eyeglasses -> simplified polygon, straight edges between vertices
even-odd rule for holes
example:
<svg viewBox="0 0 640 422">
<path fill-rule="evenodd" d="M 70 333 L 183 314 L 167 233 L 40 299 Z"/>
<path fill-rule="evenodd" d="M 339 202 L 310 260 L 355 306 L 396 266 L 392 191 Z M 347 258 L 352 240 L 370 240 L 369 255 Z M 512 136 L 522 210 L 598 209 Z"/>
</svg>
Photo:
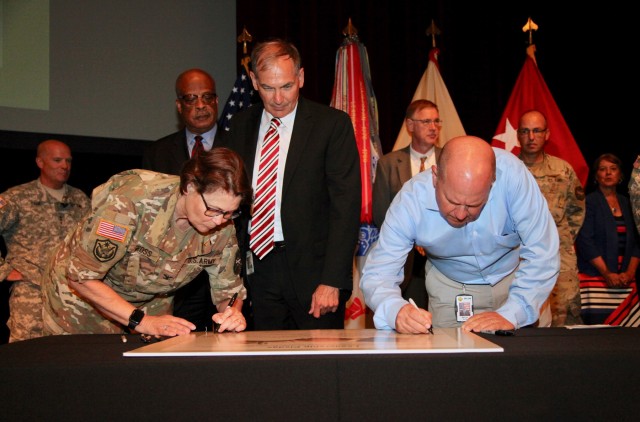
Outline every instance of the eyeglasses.
<svg viewBox="0 0 640 422">
<path fill-rule="evenodd" d="M 528 135 L 533 132 L 534 136 L 540 136 L 546 132 L 547 128 L 542 129 L 540 128 L 528 129 L 530 128 L 524 128 L 522 129 L 518 129 L 517 132 L 519 136 L 530 136 Z"/>
<path fill-rule="evenodd" d="M 208 205 L 202 193 L 199 193 L 202 199 L 206 209 L 204 214 L 209 217 L 215 217 L 222 216 L 224 219 L 229 220 L 235 219 L 241 215 L 241 210 L 229 211 L 224 211 L 217 208 L 211 207 Z"/>
<path fill-rule="evenodd" d="M 409 120 L 411 120 L 415 122 L 417 122 L 425 126 L 429 126 L 429 125 L 433 124 L 438 127 L 442 125 L 443 121 L 440 119 L 415 119 L 409 118 Z"/>
<path fill-rule="evenodd" d="M 185 94 L 178 97 L 184 104 L 191 106 L 196 104 L 199 97 L 205 105 L 209 105 L 213 103 L 217 98 L 217 94 L 209 92 L 203 94 L 199 96 L 194 94 Z"/>
</svg>

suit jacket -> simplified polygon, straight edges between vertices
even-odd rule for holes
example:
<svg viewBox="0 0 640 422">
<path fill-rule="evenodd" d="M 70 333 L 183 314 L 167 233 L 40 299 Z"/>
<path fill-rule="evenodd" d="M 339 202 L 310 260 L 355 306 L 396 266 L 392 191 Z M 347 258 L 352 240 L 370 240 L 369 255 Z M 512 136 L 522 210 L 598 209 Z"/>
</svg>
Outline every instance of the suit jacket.
<svg viewBox="0 0 640 422">
<path fill-rule="evenodd" d="M 361 205 L 361 184 L 360 161 L 351 120 L 347 114 L 336 109 L 307 100 L 299 98 L 283 179 L 281 218 L 288 263 L 292 278 L 296 280 L 295 289 L 300 303 L 304 306 L 309 306 L 313 292 L 320 283 L 349 291 L 353 288 L 352 270 L 354 253 L 358 242 Z M 260 122 L 263 111 L 263 104 L 256 104 L 233 116 L 229 132 L 223 133 L 217 141 L 219 146 L 226 146 L 238 152 L 244 159 L 248 177 L 252 179 L 257 147 Z M 248 225 L 249 212 L 244 212 L 236 221 L 239 240 L 244 257 L 249 246 Z"/>
<path fill-rule="evenodd" d="M 599 271 L 588 261 L 601 255 L 610 271 L 617 272 L 618 264 L 618 243 L 617 224 L 605 197 L 599 189 L 586 196 L 586 208 L 584 221 L 576 240 L 576 248 L 579 271 L 591 276 L 600 276 Z M 624 255 L 621 268 L 625 272 L 632 256 L 640 258 L 640 248 L 637 231 L 634 222 L 629 200 L 625 195 L 617 194 L 626 228 L 626 241 Z"/>
<path fill-rule="evenodd" d="M 410 153 L 410 146 L 386 154 L 378 161 L 376 169 L 376 175 L 373 187 L 372 196 L 372 208 L 374 223 L 380 229 L 382 226 L 386 213 L 392 201 L 403 185 L 407 181 L 412 177 Z M 414 276 L 424 278 L 424 267 L 426 259 L 418 255 L 412 250 L 408 255 L 405 264 L 404 270 L 405 275 L 401 288 L 406 289 Z M 434 152 L 437 160 L 441 152 L 441 148 L 435 147 Z"/>
<path fill-rule="evenodd" d="M 372 199 L 373 215 L 374 222 L 378 228 L 381 228 L 386 213 L 392 201 L 403 185 L 407 181 L 412 177 L 410 155 L 410 146 L 386 154 L 379 160 L 377 164 L 375 181 L 373 187 Z M 437 160 L 442 149 L 438 147 L 434 147 L 436 159 Z"/>
<path fill-rule="evenodd" d="M 188 149 L 185 128 L 179 131 L 162 138 L 152 143 L 145 148 L 142 160 L 142 168 L 169 174 L 179 175 L 183 164 L 190 158 Z"/>
</svg>

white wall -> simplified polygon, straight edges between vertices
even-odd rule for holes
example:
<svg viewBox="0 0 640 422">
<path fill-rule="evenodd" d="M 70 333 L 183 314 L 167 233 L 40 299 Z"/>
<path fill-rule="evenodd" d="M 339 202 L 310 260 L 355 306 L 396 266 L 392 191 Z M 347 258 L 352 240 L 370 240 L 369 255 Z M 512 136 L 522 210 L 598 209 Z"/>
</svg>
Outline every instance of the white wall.
<svg viewBox="0 0 640 422">
<path fill-rule="evenodd" d="M 5 22 L 0 28 L 16 26 L 6 12 L 22 2 L 44 3 L 50 12 L 49 29 L 49 95 L 48 110 L 27 109 L 22 106 L 0 106 L 0 130 L 63 134 L 128 139 L 155 140 L 178 129 L 179 122 L 175 109 L 174 83 L 178 74 L 187 68 L 200 67 L 211 73 L 216 80 L 222 109 L 237 75 L 235 11 L 235 0 L 54 0 L 0 0 L 3 4 Z M 6 55 L 0 65 L 0 81 L 11 67 Z M 11 40 L 5 38 L 0 48 L 6 51 Z"/>
</svg>

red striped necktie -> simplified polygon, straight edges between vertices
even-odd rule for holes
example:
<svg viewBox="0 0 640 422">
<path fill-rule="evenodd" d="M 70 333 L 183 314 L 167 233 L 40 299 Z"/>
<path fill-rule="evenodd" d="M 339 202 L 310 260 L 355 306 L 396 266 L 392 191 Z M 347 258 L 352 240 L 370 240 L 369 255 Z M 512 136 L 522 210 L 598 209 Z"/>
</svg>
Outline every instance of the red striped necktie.
<svg viewBox="0 0 640 422">
<path fill-rule="evenodd" d="M 260 260 L 269 253 L 274 247 L 274 229 L 276 194 L 277 176 L 279 152 L 279 139 L 278 128 L 281 123 L 280 119 L 273 118 L 263 141 L 260 155 L 253 215 L 251 223 L 250 247 Z"/>
<path fill-rule="evenodd" d="M 198 135 L 193 139 L 195 139 L 195 143 L 192 150 L 191 154 L 191 158 L 193 158 L 200 154 L 200 153 L 204 151 L 204 149 L 202 141 L 202 136 Z"/>
</svg>

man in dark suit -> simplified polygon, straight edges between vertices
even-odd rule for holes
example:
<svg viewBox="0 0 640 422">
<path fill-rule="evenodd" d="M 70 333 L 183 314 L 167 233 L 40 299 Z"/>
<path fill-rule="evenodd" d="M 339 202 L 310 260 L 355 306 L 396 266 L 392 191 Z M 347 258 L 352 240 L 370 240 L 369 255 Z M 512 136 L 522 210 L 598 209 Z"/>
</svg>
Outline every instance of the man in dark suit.
<svg viewBox="0 0 640 422">
<path fill-rule="evenodd" d="M 304 74 L 299 53 L 293 44 L 280 40 L 273 40 L 257 44 L 252 52 L 250 77 L 262 100 L 263 105 L 255 105 L 233 116 L 230 129 L 221 136 L 219 145 L 230 147 L 242 155 L 254 188 L 255 206 L 237 219 L 239 242 L 245 258 L 245 283 L 249 291 L 255 330 L 289 329 L 344 328 L 344 307 L 351 294 L 353 261 L 358 239 L 361 204 L 360 162 L 351 121 L 346 113 L 299 97 L 299 89 L 304 85 Z M 276 148 L 277 178 L 274 170 L 275 214 L 264 212 L 268 216 L 275 215 L 264 244 L 258 246 L 249 239 L 261 232 L 261 182 L 257 184 L 259 170 L 265 135 L 269 131 L 275 132 L 279 143 Z"/>
<path fill-rule="evenodd" d="M 177 77 L 175 88 L 177 97 L 175 101 L 176 107 L 185 128 L 154 142 L 146 148 L 143 154 L 142 168 L 169 174 L 179 175 L 183 164 L 191 157 L 197 143 L 201 142 L 203 150 L 208 150 L 212 147 L 217 130 L 218 100 L 215 81 L 208 73 L 200 69 L 188 69 Z M 212 330 L 212 316 L 216 311 L 211 298 L 208 275 L 203 271 L 190 283 L 176 292 L 174 303 L 174 315 L 188 320 L 197 326 L 196 331 Z"/>
<path fill-rule="evenodd" d="M 437 105 L 429 100 L 420 99 L 414 101 L 408 106 L 405 116 L 405 125 L 411 137 L 411 143 L 406 147 L 386 154 L 378 161 L 372 195 L 373 218 L 377 227 L 381 228 L 387 211 L 392 201 L 407 180 L 435 164 L 441 150 L 438 144 L 441 125 Z M 412 298 L 420 308 L 427 309 L 428 299 L 425 284 L 425 270 L 426 258 L 424 250 L 418 244 L 408 256 L 405 265 L 405 277 L 401 287 L 404 299 Z"/>
</svg>

